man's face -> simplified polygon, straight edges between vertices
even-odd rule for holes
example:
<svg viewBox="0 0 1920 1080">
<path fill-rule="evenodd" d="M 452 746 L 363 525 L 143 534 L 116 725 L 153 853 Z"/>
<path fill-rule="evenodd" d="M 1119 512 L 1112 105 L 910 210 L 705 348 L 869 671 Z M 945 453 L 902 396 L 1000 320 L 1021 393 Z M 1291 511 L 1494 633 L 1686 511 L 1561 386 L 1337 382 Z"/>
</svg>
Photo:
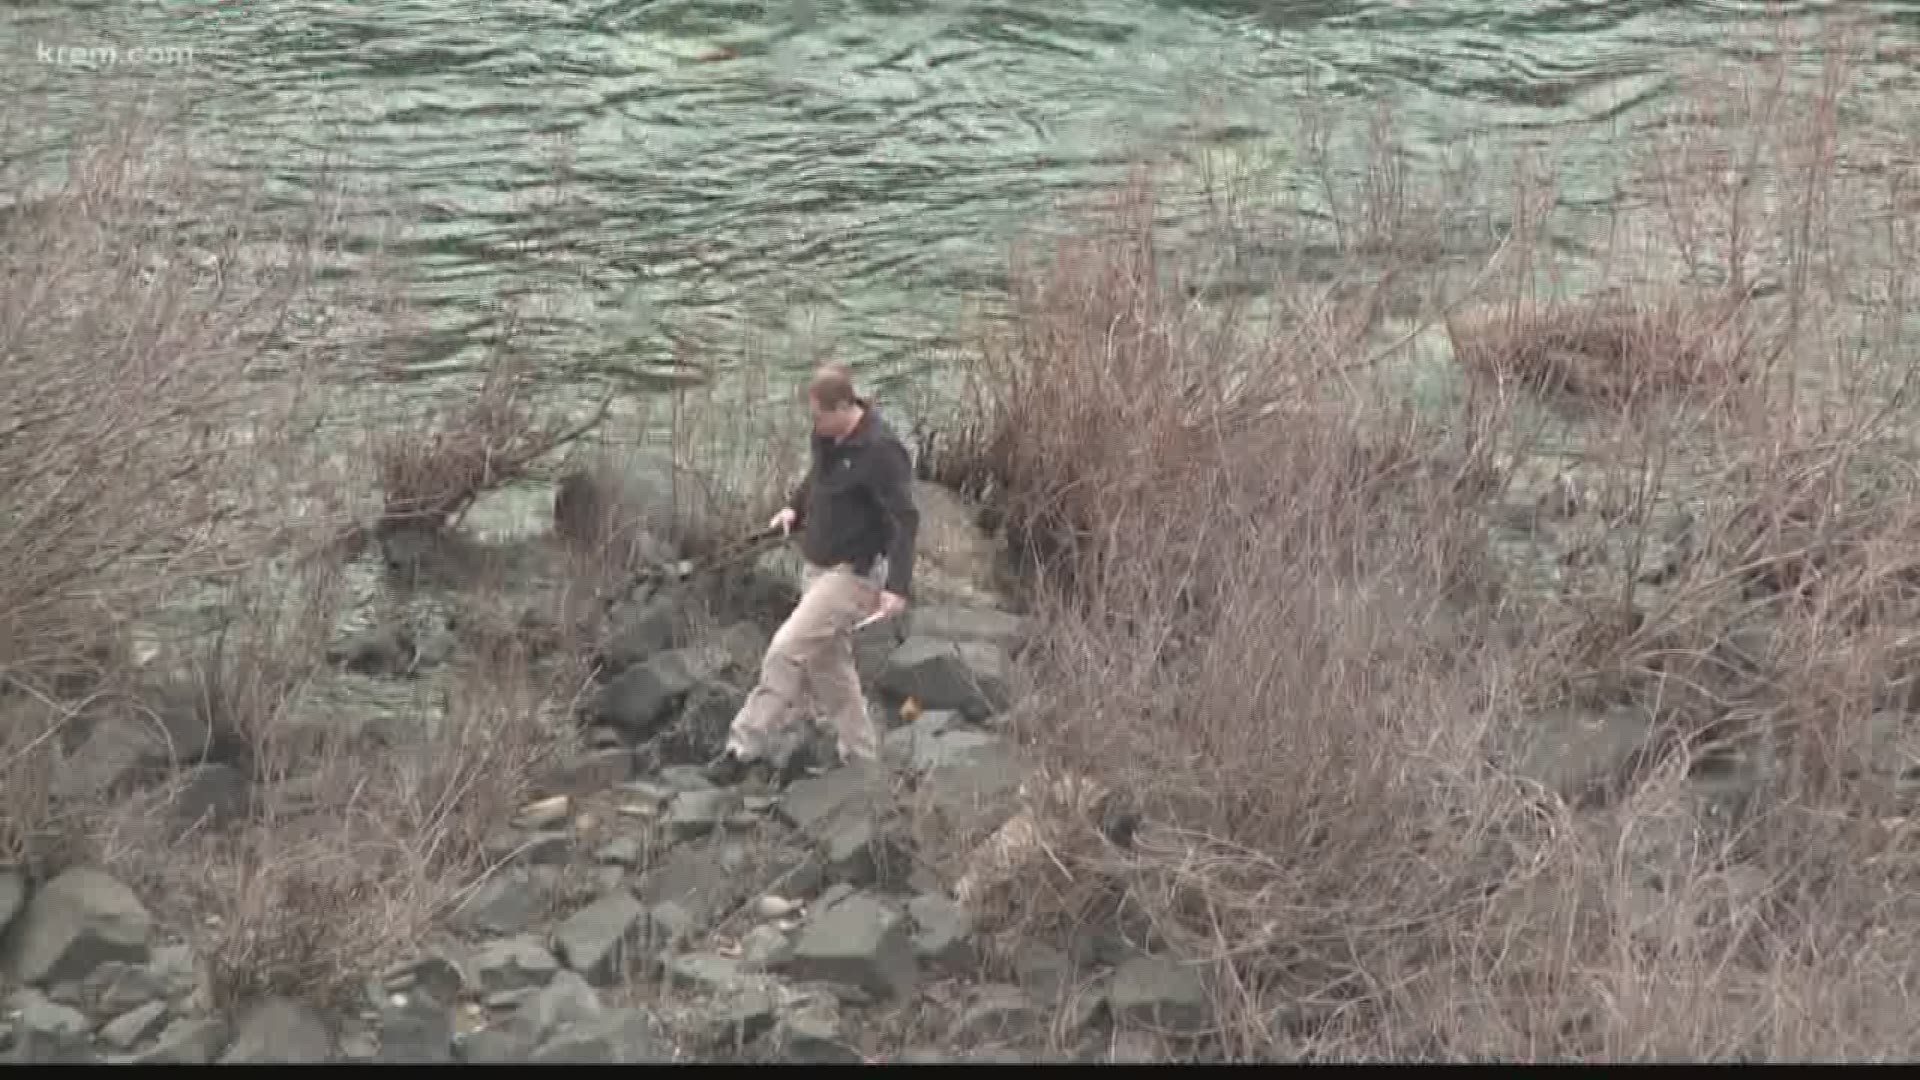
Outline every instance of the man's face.
<svg viewBox="0 0 1920 1080">
<path fill-rule="evenodd" d="M 813 396 L 809 395 L 808 404 L 814 430 L 818 435 L 828 438 L 842 438 L 852 430 L 856 420 L 856 408 L 851 405 L 836 409 L 825 409 Z"/>
</svg>

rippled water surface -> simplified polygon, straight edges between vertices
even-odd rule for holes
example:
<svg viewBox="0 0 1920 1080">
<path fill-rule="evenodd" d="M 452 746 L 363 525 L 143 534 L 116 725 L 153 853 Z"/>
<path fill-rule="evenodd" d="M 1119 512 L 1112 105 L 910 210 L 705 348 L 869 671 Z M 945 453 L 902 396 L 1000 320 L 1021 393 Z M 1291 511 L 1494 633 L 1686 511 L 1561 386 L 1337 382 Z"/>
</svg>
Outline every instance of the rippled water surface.
<svg viewBox="0 0 1920 1080">
<path fill-rule="evenodd" d="M 1285 168 L 1301 107 L 1382 102 L 1415 147 L 1551 141 L 1573 186 L 1602 190 L 1621 139 L 1669 92 L 1678 68 L 1719 52 L 1768 5 L 1754 0 L 729 0 L 254 0 L 243 2 L 14 3 L 0 6 L 0 93 L 51 90 L 56 107 L 77 112 L 105 85 L 189 92 L 195 128 L 228 159 L 266 169 L 287 198 L 315 185 L 325 154 L 356 188 L 413 220 L 401 255 L 436 335 L 403 366 L 425 381 L 469 365 L 503 298 L 538 291 L 548 302 L 547 374 L 586 385 L 664 363 L 678 339 L 723 352 L 751 340 L 796 371 L 826 347 L 896 381 L 926 375 L 928 348 L 953 330 L 965 296 L 991 284 L 1008 240 L 1064 197 L 1115 180 L 1131 155 L 1200 144 Z M 1789 3 L 1802 18 L 1825 11 L 1874 22 L 1875 61 L 1859 71 L 1897 124 L 1910 95 L 1920 2 Z M 51 47 L 161 45 L 174 55 L 104 66 L 49 59 Z"/>
</svg>

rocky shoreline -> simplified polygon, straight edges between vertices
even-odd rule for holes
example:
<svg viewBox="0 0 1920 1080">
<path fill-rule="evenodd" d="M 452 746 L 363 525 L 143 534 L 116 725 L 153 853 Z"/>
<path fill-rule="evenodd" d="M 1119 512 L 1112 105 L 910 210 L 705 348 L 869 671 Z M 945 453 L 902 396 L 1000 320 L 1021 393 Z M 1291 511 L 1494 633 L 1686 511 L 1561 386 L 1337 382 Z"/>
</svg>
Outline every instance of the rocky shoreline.
<svg viewBox="0 0 1920 1080">
<path fill-rule="evenodd" d="M 1208 1024 L 1207 996 L 1194 970 L 1092 929 L 1070 941 L 1005 944 L 982 932 L 951 880 L 915 852 L 915 828 L 983 837 L 1014 815 L 1032 771 L 1004 725 L 1026 620 L 991 600 L 979 554 L 991 550 L 950 496 L 926 492 L 935 505 L 923 597 L 902 624 L 863 630 L 858 653 L 876 715 L 884 718 L 888 787 L 858 768 L 816 767 L 727 789 L 710 784 L 699 766 L 717 753 L 792 587 L 780 554 L 717 585 L 689 586 L 618 606 L 594 656 L 594 684 L 575 709 L 582 736 L 536 787 L 533 799 L 486 843 L 490 865 L 410 956 L 372 958 L 357 1008 L 272 994 L 218 1008 L 190 927 L 164 925 L 132 887 L 98 866 L 74 866 L 36 883 L 22 870 L 0 870 L 0 975 L 9 989 L 0 1046 L 14 1062 L 616 1062 L 726 1060 L 813 1062 L 1166 1059 Z M 155 769 L 155 748 L 110 725 L 98 727 L 76 755 L 100 790 L 168 779 L 174 816 L 214 829 L 247 813 L 249 776 L 219 756 L 214 733 L 171 724 L 170 743 L 187 749 L 185 769 Z M 458 650 L 453 638 L 378 625 L 335 641 L 328 656 L 342 679 L 396 684 L 431 673 Z M 368 721 L 368 753 L 406 740 L 390 720 Z M 799 760 L 828 761 L 817 735 Z"/>
</svg>

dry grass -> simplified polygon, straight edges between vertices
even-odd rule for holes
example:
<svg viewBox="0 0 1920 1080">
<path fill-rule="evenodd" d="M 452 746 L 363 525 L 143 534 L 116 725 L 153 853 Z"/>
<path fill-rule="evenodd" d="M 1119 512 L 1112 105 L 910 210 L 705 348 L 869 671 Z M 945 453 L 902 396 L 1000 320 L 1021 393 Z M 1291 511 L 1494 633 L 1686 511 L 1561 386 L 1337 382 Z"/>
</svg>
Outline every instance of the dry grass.
<svg viewBox="0 0 1920 1080">
<path fill-rule="evenodd" d="M 805 402 L 799 391 L 783 402 L 768 384 L 763 365 L 747 365 L 740 376 L 724 377 L 718 373 L 699 386 L 677 386 L 670 396 L 667 432 L 675 467 L 674 510 L 676 542 L 686 557 L 697 558 L 729 548 L 764 529 L 773 509 L 783 504 L 804 470 L 807 441 Z"/>
<path fill-rule="evenodd" d="M 236 492 L 246 491 L 244 462 L 260 452 L 242 426 L 249 417 L 271 431 L 285 403 L 248 377 L 259 340 L 285 318 L 310 277 L 311 225 L 278 223 L 242 203 L 232 209 L 259 230 L 194 230 L 185 243 L 154 207 L 246 198 L 248 193 L 216 189 L 156 140 L 150 120 L 124 117 L 71 150 L 63 184 L 43 191 L 22 174 L 4 184 L 26 201 L 0 219 L 0 489 L 0 546 L 16 561 L 0 590 L 0 673 L 15 689 L 70 690 L 73 682 L 47 683 L 57 673 L 86 680 L 115 658 L 104 641 L 112 624 L 184 574 L 219 568 L 229 554 L 216 543 Z M 259 246 L 281 244 L 292 256 L 272 268 L 261 266 Z"/>
<path fill-rule="evenodd" d="M 486 845 L 554 757 L 573 748 L 565 706 L 584 679 L 576 664 L 530 659 L 543 642 L 522 623 L 471 620 L 446 678 L 421 694 L 334 671 L 328 660 L 351 595 L 340 559 L 318 558 L 353 515 L 330 448 L 306 437 L 318 428 L 305 389 L 319 351 L 282 330 L 318 296 L 314 267 L 328 256 L 325 214 L 289 225 L 173 155 L 159 125 L 141 118 L 76 147 L 62 187 L 8 186 L 35 200 L 0 218 L 0 499 L 0 549 L 17 562 L 0 588 L 0 857 L 43 877 L 73 863 L 94 862 L 133 884 L 170 930 L 188 932 L 207 964 L 217 1005 L 234 1005 L 266 991 L 357 1004 L 365 976 L 414 951 L 435 921 L 499 856 Z M 444 527 L 481 493 L 573 436 L 533 426 L 511 365 L 502 365 L 468 409 L 420 441 L 384 440 L 378 462 L 389 517 Z M 151 637 L 196 609 L 217 612 L 216 624 Z M 546 613 L 546 631 L 569 625 L 563 613 Z"/>
<path fill-rule="evenodd" d="M 1919 1052 L 1908 988 L 1920 973 L 1904 745 L 1911 740 L 1914 470 L 1903 442 L 1903 342 L 1842 306 L 1856 275 L 1899 264 L 1799 217 L 1847 199 L 1852 214 L 1893 214 L 1892 185 L 1843 171 L 1831 150 L 1841 79 L 1828 73 L 1807 99 L 1766 74 L 1724 96 L 1765 106 L 1773 149 L 1715 160 L 1793 159 L 1799 167 L 1754 177 L 1747 206 L 1656 200 L 1647 212 L 1722 222 L 1722 233 L 1667 229 L 1687 250 L 1615 252 L 1626 303 L 1534 298 L 1541 244 L 1517 234 L 1505 250 L 1526 272 L 1499 278 L 1480 310 L 1509 313 L 1455 338 L 1468 378 L 1460 405 L 1413 410 L 1392 387 L 1343 378 L 1378 359 L 1364 319 L 1335 317 L 1284 282 L 1274 331 L 1187 298 L 1177 261 L 1158 246 L 1145 189 L 1044 264 L 1019 268 L 1014 325 L 974 357 L 972 426 L 946 441 L 944 472 L 992 498 L 1029 559 L 1039 642 L 1023 659 L 1030 698 L 1015 720 L 1054 774 L 1083 775 L 1134 800 L 1149 820 L 1128 850 L 1105 843 L 1079 801 L 1034 795 L 1037 857 L 983 901 L 1003 928 L 1024 932 L 1112 918 L 1202 965 L 1218 1007 L 1217 1039 L 1235 1058 L 1887 1059 Z M 1509 753 L 1554 710 L 1641 709 L 1653 736 L 1587 799 L 1542 783 Z M 1528 477 L 1553 458 L 1534 400 L 1568 391 L 1607 406 L 1558 431 L 1583 497 L 1523 555 L 1490 540 L 1504 501 L 1546 502 Z M 1704 296 L 1657 274 L 1712 256 L 1724 284 Z M 1529 556 L 1551 560 L 1556 587 L 1533 586 Z M 1747 284 L 1764 274 L 1780 287 L 1759 298 Z M 1807 372 L 1839 376 L 1810 391 Z"/>
<path fill-rule="evenodd" d="M 523 359 L 512 352 L 510 343 L 495 357 L 479 387 L 451 414 L 433 417 L 423 430 L 387 430 L 375 435 L 372 453 L 384 502 L 380 524 L 385 529 L 411 529 L 436 533 L 455 526 L 479 496 L 524 477 L 535 462 L 587 434 L 604 419 L 610 399 L 585 421 L 569 428 L 543 427 L 536 422 L 526 391 L 529 375 Z"/>
<path fill-rule="evenodd" d="M 1744 319 L 1746 299 L 1702 301 L 1682 293 L 1671 292 L 1601 301 L 1565 301 L 1465 312 L 1446 321 L 1455 356 L 1472 375 L 1498 384 L 1618 408 L 1655 396 L 1683 392 L 1711 398 L 1736 390 L 1756 374 Z"/>
</svg>

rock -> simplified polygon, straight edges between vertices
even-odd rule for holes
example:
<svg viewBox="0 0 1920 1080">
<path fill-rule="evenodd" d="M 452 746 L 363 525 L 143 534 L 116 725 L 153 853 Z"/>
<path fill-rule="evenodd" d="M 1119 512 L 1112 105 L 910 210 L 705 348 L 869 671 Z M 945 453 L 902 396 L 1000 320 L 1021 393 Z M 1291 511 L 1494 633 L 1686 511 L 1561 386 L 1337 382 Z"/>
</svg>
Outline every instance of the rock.
<svg viewBox="0 0 1920 1080">
<path fill-rule="evenodd" d="M 628 868 L 638 865 L 644 857 L 644 848 L 639 840 L 630 836 L 618 836 L 611 839 L 596 851 L 594 857 L 596 862 Z"/>
<path fill-rule="evenodd" d="M 972 915 L 967 909 L 944 896 L 930 893 L 914 897 L 907 905 L 908 914 L 916 929 L 911 942 L 916 957 L 928 966 L 958 974 L 968 971 L 976 960 L 971 940 L 974 927 Z"/>
<path fill-rule="evenodd" d="M 452 632 L 451 622 L 443 622 L 416 632 L 414 641 L 415 649 L 412 667 L 414 673 L 424 672 L 444 665 L 452 659 L 458 647 L 458 640 Z"/>
<path fill-rule="evenodd" d="M 98 999 L 102 1008 L 115 1012 L 125 1012 L 142 1005 L 174 995 L 184 995 L 194 988 L 196 975 L 190 967 L 183 975 L 115 962 L 102 965 L 88 981 L 98 988 Z"/>
<path fill-rule="evenodd" d="M 467 976 L 460 965 L 446 955 L 434 952 L 394 966 L 385 973 L 384 989 L 389 992 L 424 990 L 443 1002 L 452 1002 L 470 989 Z"/>
<path fill-rule="evenodd" d="M 1146 956 L 1130 960 L 1116 969 L 1108 990 L 1108 1003 L 1116 1022 L 1182 1034 L 1196 1034 L 1210 1023 L 1210 1005 L 1203 982 L 1194 968 L 1166 957 Z"/>
<path fill-rule="evenodd" d="M 270 997 L 257 1002 L 246 1011 L 238 1023 L 233 1043 L 219 1059 L 220 1064 L 297 1064 L 332 1060 L 335 1046 L 333 1033 L 325 1017 L 307 1004 L 282 997 Z"/>
<path fill-rule="evenodd" d="M 375 676 L 387 676 L 408 673 L 413 669 L 418 652 L 411 629 L 403 625 L 386 625 L 372 628 L 353 635 L 326 650 L 328 662 L 360 674 Z"/>
<path fill-rule="evenodd" d="M 1009 1047 L 985 1047 L 969 1053 L 964 1059 L 965 1063 L 1008 1066 L 1029 1065 L 1037 1063 L 1034 1056 Z"/>
<path fill-rule="evenodd" d="M 568 918 L 553 933 L 559 957 L 572 969 L 596 984 L 608 984 L 621 975 L 628 960 L 628 948 L 636 932 L 641 928 L 645 909 L 628 891 L 621 889 L 606 894 Z"/>
<path fill-rule="evenodd" d="M 472 1033 L 461 1040 L 457 1051 L 462 1060 L 474 1064 L 521 1063 L 530 1059 L 537 1048 L 554 1036 L 573 1027 L 592 1023 L 607 1013 L 593 988 L 579 974 L 560 970 L 546 986 L 531 992 L 523 992 L 526 996 L 505 1023 L 499 1027 Z"/>
<path fill-rule="evenodd" d="M 678 789 L 671 787 L 658 780 L 629 780 L 617 787 L 622 797 L 631 801 L 650 805 L 657 809 L 666 805 L 678 793 Z"/>
<path fill-rule="evenodd" d="M 546 985 L 558 972 L 561 967 L 555 957 L 534 938 L 522 936 L 494 942 L 482 948 L 469 959 L 468 966 L 480 988 L 488 994 Z"/>
<path fill-rule="evenodd" d="M 381 1044 L 371 1033 L 356 1030 L 342 1034 L 339 1040 L 338 1056 L 344 1061 L 354 1063 L 370 1063 L 376 1061 L 381 1051 Z"/>
<path fill-rule="evenodd" d="M 706 835 L 718 829 L 741 805 L 740 795 L 732 789 L 709 789 L 700 791 L 684 791 L 677 795 L 668 808 L 666 826 L 675 840 L 684 841 Z"/>
<path fill-rule="evenodd" d="M 631 460 L 617 462 L 602 460 L 576 466 L 563 475 L 556 484 L 552 507 L 554 535 L 576 553 L 613 560 L 616 565 L 632 566 L 672 559 L 671 547 L 661 538 L 672 535 L 675 503 L 672 462 L 663 455 L 641 452 L 622 456 Z"/>
<path fill-rule="evenodd" d="M 740 940 L 740 961 L 743 967 L 756 970 L 764 970 L 777 966 L 791 956 L 793 946 L 787 935 L 775 926 L 763 924 L 751 928 Z"/>
<path fill-rule="evenodd" d="M 903 916 L 870 895 L 858 893 L 817 914 L 803 927 L 791 957 L 780 967 L 795 978 L 840 983 L 857 987 L 878 997 L 902 996 L 911 991 L 918 980 L 917 965 Z"/>
<path fill-rule="evenodd" d="M 85 1015 L 76 1009 L 54 1002 L 38 989 L 24 989 L 13 994 L 8 1001 L 9 1008 L 18 1013 L 17 1026 L 20 1033 L 56 1046 L 74 1043 L 84 1040 L 93 1026 Z"/>
<path fill-rule="evenodd" d="M 228 1039 L 229 1029 L 225 1019 L 210 1016 L 179 1019 L 168 1025 L 160 1034 L 153 1047 L 134 1056 L 132 1064 L 183 1064 L 202 1065 L 210 1063 Z"/>
<path fill-rule="evenodd" d="M 1010 663 L 1004 650 L 992 643 L 979 641 L 951 642 L 923 637 L 909 637 L 888 658 L 886 669 L 879 680 L 879 690 L 900 699 L 912 698 L 929 710 L 954 710 L 977 722 L 1007 707 L 1010 695 L 1008 682 Z"/>
<path fill-rule="evenodd" d="M 880 824 L 885 792 L 885 782 L 866 766 L 852 765 L 819 776 L 805 778 L 791 785 L 776 808 L 778 815 L 821 850 L 829 877 L 857 885 L 873 884 L 883 871 L 906 865 L 883 834 Z"/>
<path fill-rule="evenodd" d="M 932 604 L 912 607 L 908 617 L 911 636 L 951 642 L 989 642 L 1011 652 L 1023 643 L 1028 631 L 1027 621 L 1019 616 L 991 608 L 948 604 Z"/>
<path fill-rule="evenodd" d="M 950 710 L 921 711 L 912 721 L 885 733 L 882 744 L 882 757 L 895 766 L 908 766 L 919 757 L 921 744 L 962 723 L 964 718 L 957 712 Z"/>
<path fill-rule="evenodd" d="M 545 830 L 567 820 L 571 813 L 571 801 L 566 795 L 558 795 L 537 801 L 523 808 L 515 817 L 513 823 L 516 828 L 527 830 Z"/>
<path fill-rule="evenodd" d="M 836 883 L 818 896 L 813 905 L 813 914 L 817 915 L 831 908 L 840 902 L 854 895 L 858 892 L 857 888 L 848 883 Z"/>
<path fill-rule="evenodd" d="M 1605 712 L 1559 709 L 1545 712 L 1526 725 L 1514 753 L 1513 771 L 1540 783 L 1575 804 L 1603 791 L 1624 773 L 1646 745 L 1652 731 L 1652 719 L 1639 709 L 1623 708 Z"/>
<path fill-rule="evenodd" d="M 702 768 L 684 764 L 671 766 L 659 770 L 657 779 L 674 793 L 693 792 L 712 790 L 715 786 L 707 777 Z"/>
<path fill-rule="evenodd" d="M 674 726 L 655 741 L 650 748 L 660 761 L 678 764 L 704 764 L 718 757 L 724 750 L 732 722 L 746 698 L 746 691 L 728 684 L 710 682 L 703 684 L 690 693 Z"/>
<path fill-rule="evenodd" d="M 4 935 L 25 906 L 28 895 L 27 879 L 24 873 L 13 869 L 0 869 L 0 935 Z"/>
<path fill-rule="evenodd" d="M 1007 749 L 1004 740 L 996 734 L 973 729 L 955 727 L 914 741 L 912 751 L 907 763 L 916 773 L 928 773 L 947 765 L 963 764 L 977 758 L 990 757 Z"/>
<path fill-rule="evenodd" d="M 1044 1020 L 1034 1003 L 1023 990 L 1014 986 L 991 984 L 976 988 L 954 1026 L 951 1037 L 957 1039 L 1025 1040 L 1041 1032 L 1044 1027 Z"/>
<path fill-rule="evenodd" d="M 31 897 L 0 946 L 0 969 L 19 983 L 28 985 L 82 979 L 102 963 L 116 960 L 139 964 L 147 960 L 153 919 L 130 889 L 101 870 L 83 867 L 62 872 Z"/>
<path fill-rule="evenodd" d="M 151 959 L 143 971 L 136 969 L 128 974 L 133 985 L 127 989 L 129 994 L 139 992 L 134 988 L 149 985 L 139 977 L 143 974 L 150 977 L 167 997 L 180 997 L 192 993 L 201 985 L 201 973 L 198 960 L 190 943 L 182 941 L 167 944 L 152 950 Z"/>
<path fill-rule="evenodd" d="M 769 894 L 757 900 L 755 908 L 757 914 L 764 918 L 781 918 L 804 907 L 804 902 Z"/>
<path fill-rule="evenodd" d="M 120 1015 L 102 1027 L 100 1037 L 103 1042 L 120 1051 L 128 1051 L 158 1031 L 167 1018 L 168 1006 L 162 1001 L 151 1001 Z"/>
<path fill-rule="evenodd" d="M 880 802 L 880 792 L 872 777 L 862 768 L 850 765 L 819 776 L 801 779 L 788 787 L 777 809 L 778 815 L 795 829 L 816 842 L 821 841 L 838 816 L 850 807 L 864 812 L 877 809 Z"/>
<path fill-rule="evenodd" d="M 779 1049 L 779 1060 L 786 1063 L 803 1064 L 865 1064 L 865 1057 L 845 1040 L 833 1001 L 826 998 L 810 998 L 782 1011 L 777 1020 L 773 1041 Z"/>
<path fill-rule="evenodd" d="M 652 738 L 675 716 L 691 692 L 723 668 L 726 656 L 711 648 L 683 648 L 660 653 L 632 667 L 602 688 L 590 710 L 592 720 L 618 729 L 637 742 Z"/>
<path fill-rule="evenodd" d="M 885 672 L 888 658 L 904 639 L 902 620 L 886 620 L 854 631 L 852 640 L 856 671 L 863 685 L 875 684 Z"/>
<path fill-rule="evenodd" d="M 1005 606 L 999 594 L 1003 575 L 1000 571 L 1001 546 L 979 526 L 977 510 L 952 490 L 927 481 L 914 482 L 914 499 L 922 517 L 916 546 L 915 598 L 925 604 L 949 602 L 975 606 Z"/>
<path fill-rule="evenodd" d="M 536 1049 L 556 1034 L 576 1025 L 590 1024 L 604 1015 L 606 1011 L 592 987 L 578 975 L 569 971 L 561 971 L 544 987 L 532 992 L 502 1027 L 471 1033 L 459 1043 L 458 1054 L 464 1062 L 476 1064 L 523 1063 L 531 1058 Z"/>
<path fill-rule="evenodd" d="M 382 1007 L 380 1021 L 380 1044 L 375 1060 L 382 1063 L 442 1064 L 453 1062 L 454 1022 L 449 1008 L 431 993 L 398 994 Z"/>
<path fill-rule="evenodd" d="M 482 882 L 450 917 L 452 924 L 464 932 L 514 934 L 523 930 L 547 909 L 548 903 L 537 885 L 524 876 L 509 871 L 498 873 Z"/>
<path fill-rule="evenodd" d="M 742 989 L 747 981 L 740 961 L 712 953 L 694 952 L 671 957 L 664 963 L 664 969 L 670 980 L 693 987 L 707 993 L 731 993 Z"/>
<path fill-rule="evenodd" d="M 522 1032 L 508 1029 L 487 1029 L 471 1033 L 456 1043 L 455 1052 L 460 1061 L 467 1064 L 523 1064 L 537 1048 L 537 1044 Z"/>
<path fill-rule="evenodd" d="M 729 624 L 715 635 L 714 644 L 726 655 L 730 669 L 743 673 L 757 674 L 771 642 L 771 635 L 753 621 L 738 621 Z"/>
<path fill-rule="evenodd" d="M 801 874 L 806 869 L 802 856 L 783 856 L 772 864 L 747 871 L 728 868 L 706 844 L 687 844 L 671 849 L 665 862 L 642 876 L 636 893 L 647 906 L 651 928 L 663 939 L 655 942 L 656 947 L 678 938 L 705 930 L 725 913 L 778 878 L 798 868 Z M 783 887 L 796 892 L 805 891 L 791 881 Z"/>
<path fill-rule="evenodd" d="M 529 1064 L 611 1064 L 672 1063 L 674 1056 L 655 1033 L 651 1017 L 638 1009 L 622 1009 L 563 1029 L 529 1058 Z"/>
<path fill-rule="evenodd" d="M 738 1052 L 773 1030 L 778 1018 L 777 1004 L 772 994 L 761 989 L 749 989 L 726 997 L 696 1019 L 693 1025 L 693 1040 L 707 1050 Z"/>
<path fill-rule="evenodd" d="M 1171 1055 L 1163 1041 L 1152 1033 L 1138 1030 L 1123 1030 L 1116 1032 L 1095 1060 L 1101 1063 L 1120 1064 L 1143 1064 L 1167 1062 L 1171 1059 Z"/>
<path fill-rule="evenodd" d="M 553 866 L 569 862 L 573 855 L 575 839 L 574 835 L 563 828 L 531 832 L 505 831 L 487 841 L 485 848 L 492 861 L 499 864 L 530 866 Z"/>
<path fill-rule="evenodd" d="M 245 817 L 251 808 L 251 785 L 247 776 L 232 766 L 221 763 L 206 763 L 194 767 L 173 799 L 172 810 L 182 825 L 190 828 L 197 825 L 220 829 Z"/>
<path fill-rule="evenodd" d="M 103 719 L 93 727 L 82 744 L 67 755 L 62 767 L 50 779 L 51 794 L 57 802 L 70 803 L 102 797 L 124 790 L 130 780 L 157 755 L 156 739 L 129 721 L 113 717 Z"/>
<path fill-rule="evenodd" d="M 891 883 L 890 877 L 909 864 L 907 860 L 883 834 L 874 814 L 846 809 L 826 827 L 821 842 L 824 865 L 830 879 L 861 887 Z"/>
<path fill-rule="evenodd" d="M 543 788 L 557 795 L 579 798 L 613 788 L 632 777 L 635 763 L 633 755 L 627 748 L 616 746 L 592 750 L 571 756 L 546 777 Z"/>
<path fill-rule="evenodd" d="M 671 591 L 649 599 L 616 616 L 614 629 L 595 660 L 603 678 L 611 679 L 675 646 L 683 628 L 680 598 Z"/>
<path fill-rule="evenodd" d="M 1021 786 L 1030 770 L 1015 749 L 1000 740 L 963 749 L 961 743 L 947 742 L 936 754 L 939 762 L 924 774 L 916 788 L 929 823 L 951 835 L 984 834 L 999 826 L 1013 813 Z"/>
</svg>

